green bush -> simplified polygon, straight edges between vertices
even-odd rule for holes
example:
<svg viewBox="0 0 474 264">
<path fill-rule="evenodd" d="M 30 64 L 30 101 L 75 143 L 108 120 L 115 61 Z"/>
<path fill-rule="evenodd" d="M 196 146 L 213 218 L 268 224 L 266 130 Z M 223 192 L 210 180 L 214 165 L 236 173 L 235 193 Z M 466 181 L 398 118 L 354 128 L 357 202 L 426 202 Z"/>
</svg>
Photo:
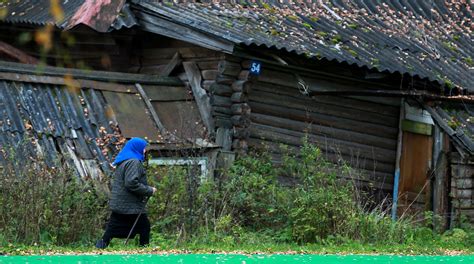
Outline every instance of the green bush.
<svg viewBox="0 0 474 264">
<path fill-rule="evenodd" d="M 386 204 L 370 208 L 364 200 L 371 199 L 354 185 L 353 178 L 357 178 L 357 172 L 344 164 L 334 164 L 325 160 L 320 150 L 305 141 L 297 153 L 293 152 L 282 146 L 283 156 L 281 165 L 275 166 L 269 153 L 257 153 L 240 157 L 229 170 L 220 172 L 218 178 L 211 177 L 201 180 L 194 166 L 149 166 L 147 171 L 150 184 L 157 187 L 157 193 L 149 200 L 148 213 L 152 226 L 152 243 L 172 247 L 183 245 L 195 246 L 204 245 L 224 245 L 235 247 L 242 244 L 269 245 L 273 244 L 302 245 L 319 244 L 329 246 L 344 244 L 409 245 L 464 247 L 474 244 L 474 232 L 455 229 L 442 235 L 427 227 L 415 227 L 408 217 L 394 222 L 389 217 Z M 11 155 L 9 164 L 0 176 L 0 242 L 29 244 L 36 243 L 60 245 L 90 241 L 100 236 L 107 214 L 107 200 L 104 194 L 96 191 L 91 181 L 79 179 L 72 170 L 58 163 L 53 169 L 38 157 L 19 165 L 17 156 Z M 427 214 L 429 220 L 434 218 Z"/>
<path fill-rule="evenodd" d="M 351 179 L 355 177 L 356 172 L 344 164 L 337 165 L 326 161 L 317 147 L 305 142 L 298 153 L 290 153 L 286 148 L 282 147 L 284 153 L 281 165 L 277 167 L 272 163 L 271 156 L 264 153 L 240 157 L 228 171 L 223 172 L 219 178 L 210 178 L 200 182 L 191 168 L 175 167 L 176 168 L 156 167 L 149 168 L 149 177 L 153 179 L 153 185 L 158 186 L 158 193 L 150 202 L 150 216 L 154 225 L 154 230 L 181 241 L 197 236 L 206 241 L 239 241 L 249 233 L 267 234 L 273 238 L 275 242 L 306 243 L 322 242 L 326 240 L 337 241 L 358 241 L 368 243 L 386 242 L 401 243 L 410 239 L 413 235 L 413 229 L 406 219 L 393 222 L 381 206 L 369 211 L 365 211 L 366 206 L 358 201 L 364 194 L 355 187 Z M 294 184 L 283 184 L 278 180 L 283 176 Z"/>
<path fill-rule="evenodd" d="M 96 238 L 102 227 L 105 219 L 107 200 L 106 196 L 95 191 L 91 180 L 80 180 L 75 172 L 59 161 L 52 167 L 39 157 L 30 157 L 29 159 L 19 155 L 24 152 L 17 149 L 3 149 L 10 154 L 6 158 L 5 166 L 0 174 L 0 231 L 2 243 L 13 243 L 32 244 L 36 243 L 61 245 L 89 241 Z"/>
</svg>

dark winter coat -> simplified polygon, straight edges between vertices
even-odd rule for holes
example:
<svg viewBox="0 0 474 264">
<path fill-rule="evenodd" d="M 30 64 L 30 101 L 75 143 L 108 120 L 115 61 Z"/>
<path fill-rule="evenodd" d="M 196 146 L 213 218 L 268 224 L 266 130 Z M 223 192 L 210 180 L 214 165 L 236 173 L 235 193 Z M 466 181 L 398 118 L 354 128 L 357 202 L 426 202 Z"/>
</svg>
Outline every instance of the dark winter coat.
<svg viewBox="0 0 474 264">
<path fill-rule="evenodd" d="M 111 193 L 110 207 L 113 212 L 121 214 L 138 214 L 144 211 L 146 204 L 147 197 L 152 195 L 153 191 L 152 187 L 148 186 L 144 168 L 141 161 L 137 159 L 129 159 L 120 163 L 116 169 L 113 181 Z"/>
</svg>

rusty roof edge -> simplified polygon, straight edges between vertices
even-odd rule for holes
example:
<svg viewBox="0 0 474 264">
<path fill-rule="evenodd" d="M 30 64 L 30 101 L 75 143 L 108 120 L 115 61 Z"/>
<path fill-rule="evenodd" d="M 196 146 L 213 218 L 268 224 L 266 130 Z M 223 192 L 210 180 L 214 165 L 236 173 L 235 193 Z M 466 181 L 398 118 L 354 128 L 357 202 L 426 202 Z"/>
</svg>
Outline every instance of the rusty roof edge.
<svg viewBox="0 0 474 264">
<path fill-rule="evenodd" d="M 99 71 L 86 70 L 71 68 L 65 68 L 40 65 L 32 65 L 13 62 L 0 61 L 0 72 L 9 72 L 27 74 L 37 75 L 58 76 L 62 77 L 67 76 L 71 76 L 75 78 L 108 82 L 127 83 L 135 84 L 134 83 L 149 84 L 175 86 L 180 86 L 184 84 L 178 77 L 162 77 L 155 75 L 128 73 L 119 72 Z"/>
</svg>

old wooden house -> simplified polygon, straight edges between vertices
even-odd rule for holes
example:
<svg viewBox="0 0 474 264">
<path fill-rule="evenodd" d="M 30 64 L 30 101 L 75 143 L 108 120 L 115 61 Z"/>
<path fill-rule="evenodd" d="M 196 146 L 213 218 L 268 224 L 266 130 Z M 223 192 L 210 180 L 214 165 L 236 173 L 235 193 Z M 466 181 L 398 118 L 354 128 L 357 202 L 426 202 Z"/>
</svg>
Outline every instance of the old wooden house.
<svg viewBox="0 0 474 264">
<path fill-rule="evenodd" d="M 110 171 L 109 161 L 124 137 L 145 136 L 160 153 L 159 164 L 199 164 L 207 172 L 233 159 L 235 155 L 263 149 L 271 151 L 276 165 L 281 160 L 280 144 L 288 145 L 290 149 L 298 149 L 304 136 L 319 146 L 330 161 L 348 163 L 362 173 L 356 184 L 371 190 L 378 200 L 386 198 L 393 202 L 393 217 L 409 211 L 431 210 L 444 217 L 446 225 L 453 224 L 463 214 L 474 222 L 474 205 L 473 80 L 472 5 L 463 1 L 337 1 L 149 1 L 143 0 L 93 1 L 89 0 L 59 1 L 59 5 L 51 5 L 49 0 L 33 1 L 2 2 L 3 21 L 0 26 L 0 79 L 0 145 L 16 144 L 28 133 L 36 139 L 37 151 L 53 157 L 58 152 L 69 153 L 80 175 L 97 177 Z"/>
</svg>

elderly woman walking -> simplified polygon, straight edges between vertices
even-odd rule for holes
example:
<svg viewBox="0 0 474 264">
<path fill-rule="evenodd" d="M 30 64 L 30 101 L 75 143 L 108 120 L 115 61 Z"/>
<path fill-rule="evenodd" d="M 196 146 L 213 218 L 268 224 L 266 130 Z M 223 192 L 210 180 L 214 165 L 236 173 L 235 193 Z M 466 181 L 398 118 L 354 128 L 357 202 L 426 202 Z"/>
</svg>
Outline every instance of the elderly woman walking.
<svg viewBox="0 0 474 264">
<path fill-rule="evenodd" d="M 101 240 L 97 241 L 96 248 L 106 248 L 109 244 L 112 238 L 127 238 L 130 233 L 132 238 L 139 233 L 140 236 L 140 247 L 149 244 L 150 234 L 150 224 L 145 209 L 148 198 L 156 192 L 156 188 L 149 186 L 147 182 L 144 166 L 142 164 L 145 158 L 145 148 L 148 142 L 140 138 L 132 138 L 126 144 L 113 163 L 116 168 L 111 191 L 110 208 L 112 212 L 104 234 Z"/>
</svg>

